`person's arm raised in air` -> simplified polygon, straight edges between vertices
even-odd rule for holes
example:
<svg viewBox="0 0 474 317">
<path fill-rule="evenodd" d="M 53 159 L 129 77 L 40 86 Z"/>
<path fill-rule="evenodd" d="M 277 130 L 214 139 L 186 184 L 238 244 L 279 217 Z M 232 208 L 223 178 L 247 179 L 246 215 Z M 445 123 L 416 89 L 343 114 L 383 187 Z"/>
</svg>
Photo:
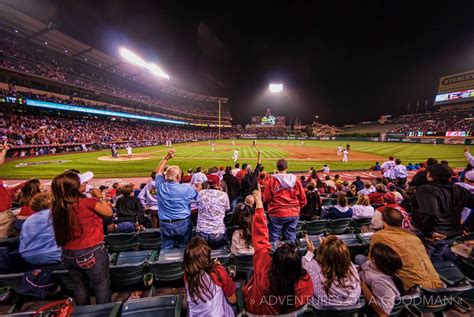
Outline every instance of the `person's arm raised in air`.
<svg viewBox="0 0 474 317">
<path fill-rule="evenodd" d="M 2 146 L 0 143 L 0 165 L 1 165 L 5 163 L 7 151 L 11 148 L 10 147 L 7 143 L 7 141 L 6 140 Z"/>
<path fill-rule="evenodd" d="M 464 151 L 465 152 L 465 156 L 469 163 L 473 166 L 474 166 L 474 158 L 469 151 L 469 149 L 467 146 Z"/>
<path fill-rule="evenodd" d="M 156 175 L 160 175 L 163 173 L 165 165 L 166 165 L 169 160 L 175 156 L 175 151 L 174 149 L 170 149 L 166 155 L 160 162 L 155 170 L 156 174 Z"/>
<path fill-rule="evenodd" d="M 101 200 L 96 203 L 94 209 L 98 215 L 105 217 L 109 217 L 112 216 L 113 212 L 111 205 L 107 202 L 102 200 L 104 198 L 102 193 L 98 188 L 94 188 L 93 190 L 92 188 L 92 196 Z"/>
<path fill-rule="evenodd" d="M 254 262 L 256 261 L 257 255 L 263 252 L 267 252 L 271 251 L 272 247 L 269 241 L 269 237 L 267 221 L 263 206 L 261 190 L 259 188 L 252 193 L 255 199 L 256 208 L 255 213 L 253 217 L 252 224 L 252 240 L 255 252 Z"/>
</svg>

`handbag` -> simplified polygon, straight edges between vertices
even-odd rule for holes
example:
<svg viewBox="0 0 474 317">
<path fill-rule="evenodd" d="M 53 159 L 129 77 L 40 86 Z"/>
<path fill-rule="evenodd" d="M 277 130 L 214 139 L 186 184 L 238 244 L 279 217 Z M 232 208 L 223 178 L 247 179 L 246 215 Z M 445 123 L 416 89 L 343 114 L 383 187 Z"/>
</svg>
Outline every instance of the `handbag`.
<svg viewBox="0 0 474 317">
<path fill-rule="evenodd" d="M 73 301 L 72 297 L 67 299 L 56 301 L 47 304 L 39 308 L 33 315 L 33 317 L 68 317 L 72 316 L 74 310 Z"/>
</svg>

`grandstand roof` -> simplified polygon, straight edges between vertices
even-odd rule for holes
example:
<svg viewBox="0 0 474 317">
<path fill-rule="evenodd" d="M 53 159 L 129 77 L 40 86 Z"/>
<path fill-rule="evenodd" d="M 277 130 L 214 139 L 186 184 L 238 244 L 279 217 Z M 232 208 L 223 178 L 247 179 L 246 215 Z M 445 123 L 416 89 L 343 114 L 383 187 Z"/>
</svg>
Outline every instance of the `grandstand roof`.
<svg viewBox="0 0 474 317">
<path fill-rule="evenodd" d="M 61 54 L 66 55 L 79 60 L 88 64 L 147 85 L 152 85 L 156 88 L 165 93 L 189 99 L 210 102 L 216 102 L 219 100 L 224 103 L 228 103 L 228 98 L 215 96 L 204 95 L 182 90 L 171 85 L 163 80 L 159 80 L 151 74 L 123 61 L 117 57 L 111 56 L 56 30 L 52 23 L 47 25 L 40 22 L 5 4 L 0 4 L 0 28 L 23 37 L 35 43 L 45 46 Z"/>
</svg>

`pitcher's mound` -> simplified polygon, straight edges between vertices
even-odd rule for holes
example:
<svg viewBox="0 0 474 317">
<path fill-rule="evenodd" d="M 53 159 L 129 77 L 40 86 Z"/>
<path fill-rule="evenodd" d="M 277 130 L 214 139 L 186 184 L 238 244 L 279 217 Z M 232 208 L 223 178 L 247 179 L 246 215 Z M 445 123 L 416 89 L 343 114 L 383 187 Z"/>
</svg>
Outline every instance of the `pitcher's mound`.
<svg viewBox="0 0 474 317">
<path fill-rule="evenodd" d="M 98 158 L 98 160 L 105 161 L 112 161 L 116 162 L 127 161 L 135 161 L 151 159 L 154 158 L 148 154 L 136 154 L 138 155 L 134 155 L 131 157 L 130 158 L 125 155 L 117 155 L 119 156 L 115 158 L 111 156 L 103 156 Z"/>
</svg>

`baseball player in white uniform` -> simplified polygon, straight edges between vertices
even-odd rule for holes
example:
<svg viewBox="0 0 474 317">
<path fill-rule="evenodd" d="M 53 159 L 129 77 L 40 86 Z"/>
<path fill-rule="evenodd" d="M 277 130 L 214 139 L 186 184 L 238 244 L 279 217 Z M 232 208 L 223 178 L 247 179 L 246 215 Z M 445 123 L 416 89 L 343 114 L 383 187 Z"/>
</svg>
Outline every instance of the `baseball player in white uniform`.
<svg viewBox="0 0 474 317">
<path fill-rule="evenodd" d="M 127 154 L 128 158 L 131 158 L 132 156 L 132 149 L 131 145 L 127 144 L 126 151 L 127 149 Z"/>
<path fill-rule="evenodd" d="M 233 153 L 233 157 L 232 158 L 234 163 L 237 162 L 238 158 L 238 151 L 236 148 Z"/>
<path fill-rule="evenodd" d="M 213 153 L 216 149 L 216 145 L 213 141 L 211 144 L 211 150 Z"/>
<path fill-rule="evenodd" d="M 341 145 L 339 145 L 337 149 L 337 156 L 341 156 L 342 152 L 343 149 Z"/>
<path fill-rule="evenodd" d="M 349 152 L 347 150 L 347 149 L 343 151 L 343 157 L 342 162 L 346 163 L 348 162 L 348 158 Z"/>
</svg>

